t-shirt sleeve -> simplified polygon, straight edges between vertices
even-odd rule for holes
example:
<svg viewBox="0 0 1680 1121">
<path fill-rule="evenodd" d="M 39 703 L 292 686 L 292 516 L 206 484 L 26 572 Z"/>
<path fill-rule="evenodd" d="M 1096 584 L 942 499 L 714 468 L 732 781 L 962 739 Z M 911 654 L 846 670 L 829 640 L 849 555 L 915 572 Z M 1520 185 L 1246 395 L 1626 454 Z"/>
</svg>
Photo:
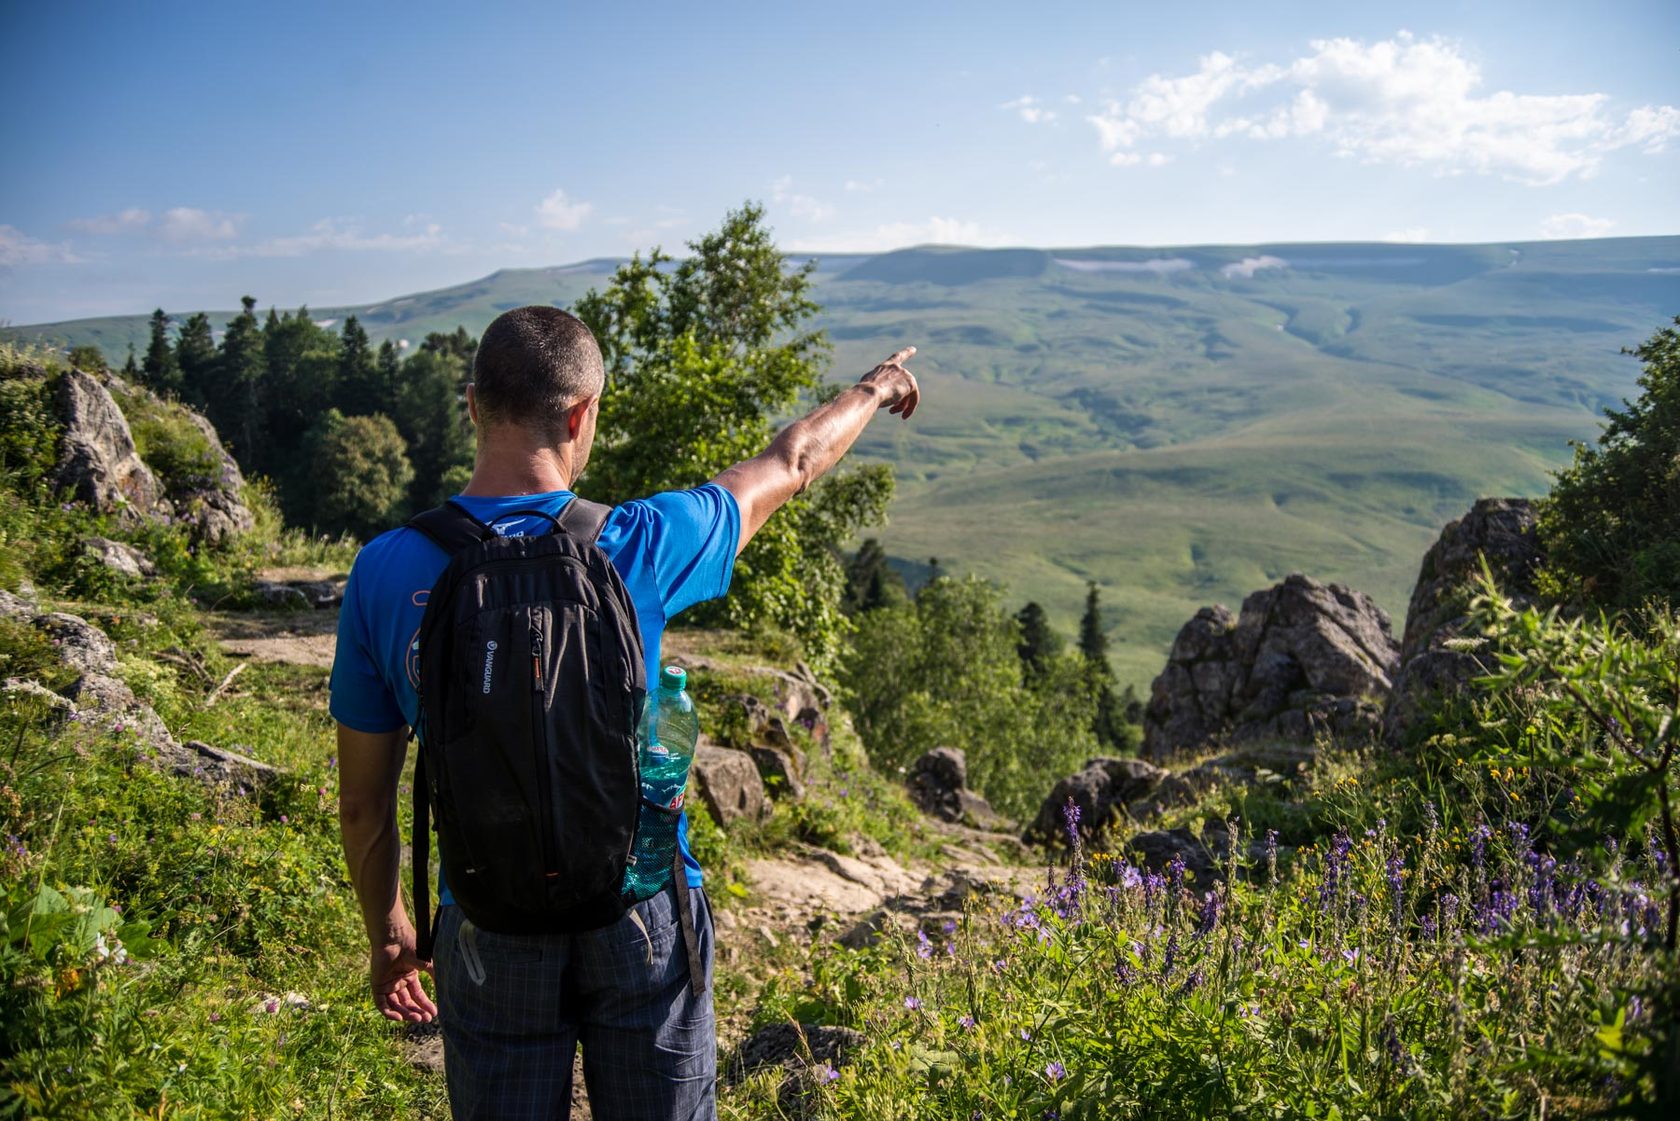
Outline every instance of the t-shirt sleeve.
<svg viewBox="0 0 1680 1121">
<path fill-rule="evenodd" d="M 640 537 L 648 557 L 667 619 L 693 605 L 726 594 L 730 583 L 740 535 L 740 512 L 734 496 L 723 487 L 710 483 L 691 490 L 665 492 L 625 504 L 618 509 L 625 516 L 612 518 L 601 536 L 605 539 L 611 534 Z"/>
<path fill-rule="evenodd" d="M 356 731 L 375 734 L 393 731 L 406 723 L 397 701 L 377 667 L 361 601 L 360 573 L 363 559 L 359 556 L 348 580 L 340 608 L 335 655 L 331 673 L 329 711 L 334 720 Z"/>
</svg>

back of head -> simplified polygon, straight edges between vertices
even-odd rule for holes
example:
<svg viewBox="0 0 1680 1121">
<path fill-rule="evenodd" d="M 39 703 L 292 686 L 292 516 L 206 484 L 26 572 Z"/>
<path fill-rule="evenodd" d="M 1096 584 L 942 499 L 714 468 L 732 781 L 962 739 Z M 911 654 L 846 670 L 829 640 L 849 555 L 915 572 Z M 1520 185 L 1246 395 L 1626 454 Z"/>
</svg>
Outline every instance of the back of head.
<svg viewBox="0 0 1680 1121">
<path fill-rule="evenodd" d="M 482 336 L 472 365 L 476 401 L 481 425 L 516 424 L 552 432 L 568 408 L 602 391 L 605 373 L 600 351 L 588 327 L 574 315 L 550 306 L 534 305 L 509 310 L 493 321 Z"/>
</svg>

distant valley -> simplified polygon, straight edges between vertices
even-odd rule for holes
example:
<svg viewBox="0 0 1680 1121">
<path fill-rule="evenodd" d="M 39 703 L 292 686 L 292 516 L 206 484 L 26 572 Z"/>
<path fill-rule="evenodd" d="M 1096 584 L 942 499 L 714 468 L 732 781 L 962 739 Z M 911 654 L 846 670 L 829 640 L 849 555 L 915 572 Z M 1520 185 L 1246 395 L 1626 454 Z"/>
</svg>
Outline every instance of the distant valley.
<svg viewBox="0 0 1680 1121">
<path fill-rule="evenodd" d="M 1037 599 L 1071 632 L 1088 578 L 1100 583 L 1121 679 L 1146 687 L 1179 625 L 1205 602 L 1229 603 L 1296 570 L 1370 591 L 1400 625 L 1420 557 L 1438 529 L 1480 494 L 1539 494 L 1575 439 L 1593 438 L 1601 409 L 1633 393 L 1638 364 L 1620 355 L 1680 312 L 1680 237 L 1461 246 L 1321 244 L 1177 248 L 998 249 L 927 248 L 822 258 L 816 287 L 839 378 L 859 373 L 898 346 L 915 342 L 927 403 L 910 424 L 874 424 L 860 452 L 895 465 L 901 486 L 882 540 L 913 574 L 937 556 L 946 572 L 972 571 L 1008 583 L 1012 602 Z M 311 309 L 321 322 L 356 315 L 374 338 L 420 340 L 428 331 L 479 330 L 500 310 L 526 303 L 567 304 L 607 279 L 618 262 L 603 259 L 557 269 L 506 270 L 467 284 L 363 306 Z M 66 345 L 94 343 L 119 365 L 130 342 L 144 348 L 145 314 L 11 328 L 6 335 Z"/>
</svg>

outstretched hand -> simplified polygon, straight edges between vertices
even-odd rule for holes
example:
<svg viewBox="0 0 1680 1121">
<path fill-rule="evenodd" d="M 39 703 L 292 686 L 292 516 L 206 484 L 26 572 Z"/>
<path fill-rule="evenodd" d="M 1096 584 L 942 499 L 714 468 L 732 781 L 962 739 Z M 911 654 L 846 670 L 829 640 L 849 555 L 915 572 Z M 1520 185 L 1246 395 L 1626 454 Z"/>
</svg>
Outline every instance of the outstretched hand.
<svg viewBox="0 0 1680 1121">
<path fill-rule="evenodd" d="M 908 419 L 919 405 L 919 386 L 914 376 L 904 365 L 917 351 L 916 346 L 908 346 L 895 353 L 873 369 L 860 380 L 860 384 L 869 385 L 882 393 L 882 404 L 888 408 L 889 412 Z"/>
<path fill-rule="evenodd" d="M 370 957 L 370 984 L 375 1005 L 386 1018 L 402 1022 L 429 1022 L 437 1015 L 437 1008 L 424 989 L 420 977 L 420 972 L 433 973 L 433 964 L 428 961 L 422 961 L 416 956 L 413 933 L 409 931 L 400 942 L 372 946 Z"/>
</svg>

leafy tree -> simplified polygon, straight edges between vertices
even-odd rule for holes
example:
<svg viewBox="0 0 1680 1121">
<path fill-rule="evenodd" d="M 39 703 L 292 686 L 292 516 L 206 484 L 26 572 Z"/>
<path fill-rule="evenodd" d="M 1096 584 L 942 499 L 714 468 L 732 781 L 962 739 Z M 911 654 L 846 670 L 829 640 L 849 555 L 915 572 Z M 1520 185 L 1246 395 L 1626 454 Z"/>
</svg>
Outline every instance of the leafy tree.
<svg viewBox="0 0 1680 1121">
<path fill-rule="evenodd" d="M 1034 601 L 1030 601 L 1014 616 L 1021 632 L 1021 638 L 1016 650 L 1030 681 L 1041 678 L 1048 669 L 1051 663 L 1063 650 L 1063 640 L 1053 629 L 1042 606 Z"/>
<path fill-rule="evenodd" d="M 309 479 L 313 493 L 312 520 L 317 530 L 333 534 L 348 532 L 365 540 L 395 524 L 406 502 L 412 472 L 402 438 L 389 418 L 379 415 L 346 418 L 334 408 L 326 412 L 310 430 L 305 441 Z"/>
<path fill-rule="evenodd" d="M 999 590 L 974 576 L 964 580 L 942 579 L 923 588 L 916 600 L 874 611 L 854 635 L 851 652 L 842 660 L 842 678 L 857 729 L 875 766 L 889 773 L 900 770 L 937 745 L 962 748 L 967 757 L 970 782 L 999 809 L 1020 819 L 1031 815 L 1051 783 L 1094 753 L 1094 704 L 1080 656 L 1067 653 L 1050 658 L 1036 684 L 1028 684 L 1018 652 L 1021 628 L 1002 607 Z"/>
<path fill-rule="evenodd" d="M 68 358 L 69 363 L 73 368 L 88 371 L 98 371 L 107 369 L 107 362 L 100 348 L 94 345 L 81 345 L 72 348 L 69 353 Z"/>
<path fill-rule="evenodd" d="M 693 255 L 675 266 L 657 249 L 620 267 L 605 290 L 589 292 L 574 308 L 599 341 L 608 370 L 595 451 L 585 480 L 592 496 L 613 502 L 702 483 L 730 465 L 763 450 L 772 435 L 771 418 L 793 411 L 803 394 L 816 392 L 827 353 L 826 338 L 808 325 L 818 306 L 809 298 L 811 263 L 791 270 L 763 224 L 763 209 L 750 204 L 728 214 L 719 230 L 688 245 Z M 795 499 L 764 528 L 737 562 L 732 593 L 726 600 L 700 609 L 705 618 L 737 626 L 774 625 L 799 635 L 815 661 L 833 658 L 847 628 L 841 607 L 846 585 L 838 548 L 860 528 L 880 522 L 891 492 L 891 473 L 883 467 L 832 474 Z"/>
<path fill-rule="evenodd" d="M 902 579 L 889 563 L 885 552 L 876 538 L 871 537 L 864 540 L 847 564 L 845 609 L 850 614 L 855 615 L 903 601 L 907 596 Z"/>
<path fill-rule="evenodd" d="M 1595 447 L 1575 443 L 1573 463 L 1559 474 L 1550 494 L 1541 504 L 1539 533 L 1549 556 L 1542 578 L 1542 590 L 1554 598 L 1616 610 L 1634 610 L 1652 600 L 1680 606 L 1680 330 L 1680 316 L 1663 328 L 1631 353 L 1644 362 L 1639 400 L 1605 412 L 1608 422 Z"/>
<path fill-rule="evenodd" d="M 157 309 L 151 315 L 149 325 L 149 341 L 141 368 L 144 382 L 150 388 L 156 392 L 167 395 L 178 395 L 183 387 L 180 364 L 170 345 L 168 332 L 169 318 L 162 309 Z"/>
<path fill-rule="evenodd" d="M 415 509 L 433 506 L 454 493 L 447 481 L 453 468 L 470 467 L 473 459 L 473 435 L 462 396 L 468 371 L 462 359 L 451 350 L 443 349 L 420 350 L 403 365 L 403 382 L 395 398 L 395 420 L 405 442 L 414 469 L 409 491 Z"/>
<path fill-rule="evenodd" d="M 265 449 L 264 414 L 262 409 L 265 356 L 264 336 L 254 313 L 255 299 L 246 295 L 242 300 L 243 310 L 229 323 L 218 352 L 213 376 L 206 388 L 208 415 L 220 434 L 229 440 L 241 465 L 261 463 Z"/>
<path fill-rule="evenodd" d="M 191 315 L 180 330 L 174 346 L 174 361 L 179 370 L 182 400 L 194 408 L 202 410 L 206 409 L 215 375 L 217 352 L 210 320 L 204 312 Z"/>
</svg>

